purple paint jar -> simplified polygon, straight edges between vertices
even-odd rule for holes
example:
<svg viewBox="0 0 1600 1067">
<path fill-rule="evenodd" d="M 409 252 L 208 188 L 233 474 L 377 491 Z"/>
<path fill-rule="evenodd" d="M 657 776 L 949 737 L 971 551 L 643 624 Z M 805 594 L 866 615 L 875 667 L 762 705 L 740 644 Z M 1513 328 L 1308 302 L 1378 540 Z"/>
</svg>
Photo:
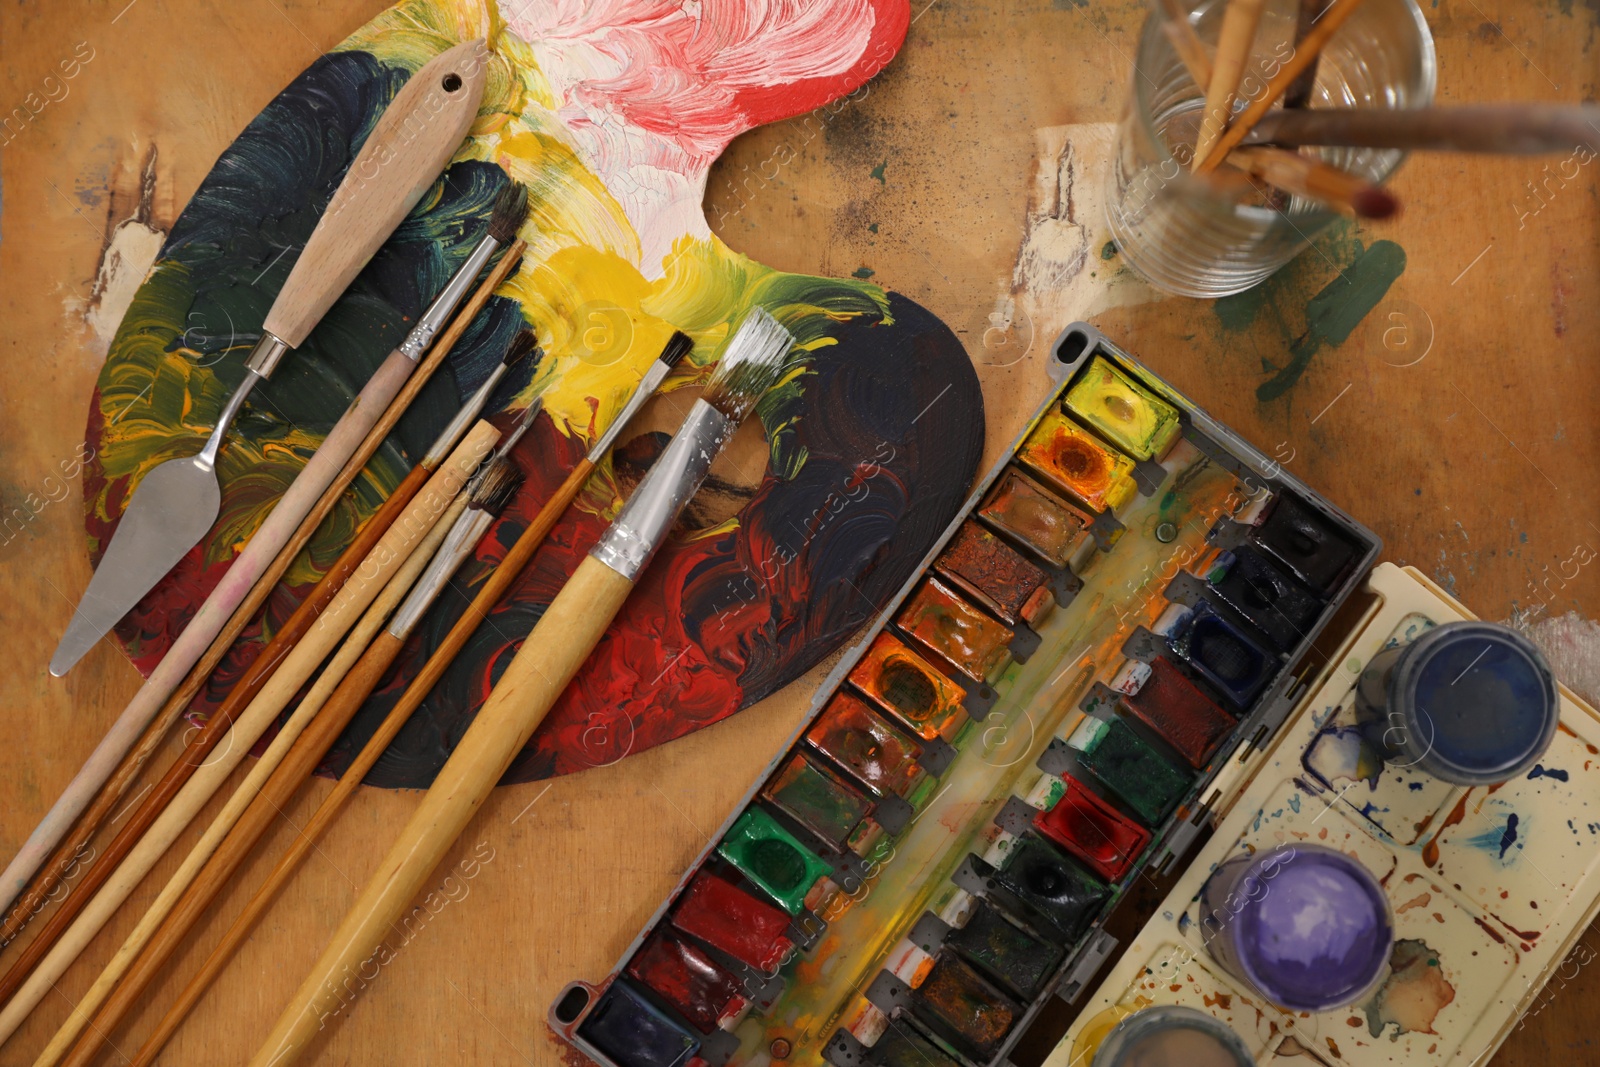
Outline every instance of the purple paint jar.
<svg viewBox="0 0 1600 1067">
<path fill-rule="evenodd" d="M 1202 932 L 1210 954 L 1227 972 L 1269 1002 L 1289 1011 L 1325 1012 L 1352 1005 L 1365 999 L 1385 976 L 1394 942 L 1392 911 L 1382 887 L 1365 867 L 1341 852 L 1321 846 L 1298 844 L 1236 857 L 1220 865 L 1202 889 L 1200 899 Z"/>
</svg>

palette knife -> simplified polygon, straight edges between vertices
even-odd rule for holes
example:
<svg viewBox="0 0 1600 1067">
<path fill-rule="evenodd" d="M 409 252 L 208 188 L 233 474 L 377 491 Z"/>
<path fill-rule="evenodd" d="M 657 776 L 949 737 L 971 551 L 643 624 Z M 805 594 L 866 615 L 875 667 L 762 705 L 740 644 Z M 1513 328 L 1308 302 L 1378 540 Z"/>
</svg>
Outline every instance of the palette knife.
<svg viewBox="0 0 1600 1067">
<path fill-rule="evenodd" d="M 229 397 L 204 448 L 195 457 L 167 460 L 142 478 L 48 666 L 51 674 L 60 678 L 210 530 L 220 510 L 220 489 L 215 471 L 218 452 L 231 422 L 255 385 L 269 378 L 287 352 L 297 347 L 433 183 L 459 146 L 476 114 L 483 87 L 481 72 L 488 50 L 478 39 L 451 48 L 428 63 L 408 80 L 381 116 L 337 188 L 266 317 L 261 338 L 247 360 L 244 379 Z"/>
</svg>

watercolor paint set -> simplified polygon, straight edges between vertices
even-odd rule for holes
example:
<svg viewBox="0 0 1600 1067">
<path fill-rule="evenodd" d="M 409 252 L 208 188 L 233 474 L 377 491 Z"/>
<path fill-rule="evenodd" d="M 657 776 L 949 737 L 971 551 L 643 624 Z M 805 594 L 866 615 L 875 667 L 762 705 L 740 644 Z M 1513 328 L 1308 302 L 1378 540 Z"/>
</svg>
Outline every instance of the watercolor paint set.
<svg viewBox="0 0 1600 1067">
<path fill-rule="evenodd" d="M 1049 364 L 1055 388 L 1008 454 L 982 481 L 918 571 L 824 684 L 804 725 L 604 982 L 570 984 L 548 1013 L 554 1030 L 595 1061 L 615 1067 L 831 1062 L 835 1067 L 999 1063 L 1051 998 L 1082 991 L 1116 948 L 1103 925 L 1137 877 L 1182 860 L 1208 824 L 1211 784 L 1241 750 L 1266 745 L 1306 691 L 1298 676 L 1318 634 L 1364 578 L 1380 550 L 1375 537 L 1194 406 L 1091 327 L 1077 323 L 1058 338 Z"/>
<path fill-rule="evenodd" d="M 1441 779 L 1416 760 L 1383 753 L 1361 723 L 1362 690 L 1386 657 L 1472 619 L 1469 613 L 1419 572 L 1385 563 L 1374 570 L 1360 601 L 1364 608 L 1312 684 L 1306 700 L 1274 740 L 1215 782 L 1217 829 L 1095 991 L 1084 1000 L 1068 1034 L 1046 1061 L 1047 1067 L 1088 1067 L 1098 1046 L 1123 1018 L 1152 1007 L 1179 1006 L 1198 1010 L 1231 1027 L 1257 1063 L 1301 1067 L 1463 1067 L 1487 1062 L 1555 975 L 1580 964 L 1578 940 L 1600 908 L 1600 715 L 1563 688 L 1555 699 L 1559 712 L 1552 736 L 1532 765 L 1493 785 L 1457 785 Z M 1257 994 L 1214 949 L 1217 888 L 1235 863 L 1327 849 L 1355 863 L 1386 900 L 1393 936 L 1381 940 L 1389 954 L 1375 984 L 1344 1008 L 1292 1010 Z M 1269 878 L 1259 895 L 1264 904 L 1284 887 Z M 1441 731 L 1434 748 L 1450 744 Z"/>
</svg>

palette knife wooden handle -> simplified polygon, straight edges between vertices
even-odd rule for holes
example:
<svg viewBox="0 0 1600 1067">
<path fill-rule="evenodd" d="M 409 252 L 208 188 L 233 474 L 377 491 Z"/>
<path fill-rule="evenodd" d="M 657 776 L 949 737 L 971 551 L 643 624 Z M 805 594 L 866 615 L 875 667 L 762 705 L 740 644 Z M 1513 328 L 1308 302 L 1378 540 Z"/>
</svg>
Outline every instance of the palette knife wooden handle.
<svg viewBox="0 0 1600 1067">
<path fill-rule="evenodd" d="M 266 318 L 263 329 L 282 343 L 265 363 L 261 347 L 252 357 L 252 368 L 265 378 L 287 349 L 296 348 L 436 180 L 460 146 L 477 114 L 486 81 L 488 49 L 481 38 L 452 47 L 431 60 L 408 80 L 379 118 L 323 213 Z"/>
<path fill-rule="evenodd" d="M 383 966 L 393 958 L 393 950 L 382 944 L 449 849 L 597 644 L 632 589 L 632 581 L 593 557 L 587 555 L 530 633 L 384 860 L 252 1060 L 252 1067 L 283 1067 L 295 1061 L 329 1018 L 340 1013 L 349 990 L 365 983 L 346 981 L 361 971 Z"/>
</svg>

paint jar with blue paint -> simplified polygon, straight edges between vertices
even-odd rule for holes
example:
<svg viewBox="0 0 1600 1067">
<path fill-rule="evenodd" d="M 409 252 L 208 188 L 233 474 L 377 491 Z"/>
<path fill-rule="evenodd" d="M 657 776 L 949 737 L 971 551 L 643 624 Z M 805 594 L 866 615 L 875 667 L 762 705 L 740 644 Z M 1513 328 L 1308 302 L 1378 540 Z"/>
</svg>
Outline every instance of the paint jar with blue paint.
<svg viewBox="0 0 1600 1067">
<path fill-rule="evenodd" d="M 1363 1002 L 1385 977 L 1394 943 L 1394 921 L 1388 898 L 1373 874 L 1351 857 L 1327 847 L 1299 843 L 1241 854 L 1221 864 L 1201 890 L 1199 925 L 1209 953 L 1229 974 L 1269 1002 L 1289 1011 L 1326 1012 Z"/>
<path fill-rule="evenodd" d="M 1253 1067 L 1254 1060 L 1244 1042 L 1232 1029 L 1210 1015 L 1193 1008 L 1174 1005 L 1164 1005 L 1144 1009 L 1126 1017 L 1108 1034 L 1095 1053 L 1091 1067 Z"/>
<path fill-rule="evenodd" d="M 1432 628 L 1409 643 L 1385 649 L 1371 660 L 1357 685 L 1357 708 L 1364 735 L 1392 767 L 1414 767 L 1444 781 L 1463 786 L 1495 785 L 1525 774 L 1539 761 L 1553 740 L 1559 718 L 1559 698 L 1553 672 L 1535 645 L 1509 626 L 1461 620 Z"/>
</svg>

